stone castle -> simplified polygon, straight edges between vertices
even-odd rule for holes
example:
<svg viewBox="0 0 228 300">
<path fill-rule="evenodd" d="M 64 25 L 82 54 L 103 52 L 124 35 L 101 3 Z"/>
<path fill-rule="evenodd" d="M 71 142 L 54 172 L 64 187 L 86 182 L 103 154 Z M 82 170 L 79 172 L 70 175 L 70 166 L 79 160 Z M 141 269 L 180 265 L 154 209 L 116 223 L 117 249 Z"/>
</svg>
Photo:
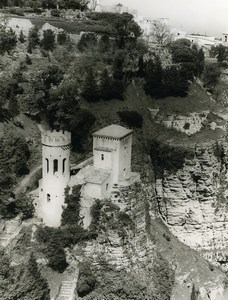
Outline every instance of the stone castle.
<svg viewBox="0 0 228 300">
<path fill-rule="evenodd" d="M 42 178 L 39 185 L 39 206 L 38 215 L 42 218 L 44 223 L 49 226 L 58 227 L 61 222 L 61 216 L 64 203 L 64 193 L 67 186 L 71 187 L 77 184 L 82 184 L 81 192 L 83 196 L 99 199 L 109 198 L 112 190 L 113 186 L 128 186 L 135 182 L 140 180 L 139 174 L 131 172 L 132 130 L 127 129 L 119 125 L 110 125 L 98 131 L 93 134 L 93 157 L 89 164 L 80 164 L 83 166 L 78 168 L 78 173 L 74 175 L 70 175 L 70 156 L 71 134 L 66 131 L 47 131 L 42 134 Z"/>
</svg>

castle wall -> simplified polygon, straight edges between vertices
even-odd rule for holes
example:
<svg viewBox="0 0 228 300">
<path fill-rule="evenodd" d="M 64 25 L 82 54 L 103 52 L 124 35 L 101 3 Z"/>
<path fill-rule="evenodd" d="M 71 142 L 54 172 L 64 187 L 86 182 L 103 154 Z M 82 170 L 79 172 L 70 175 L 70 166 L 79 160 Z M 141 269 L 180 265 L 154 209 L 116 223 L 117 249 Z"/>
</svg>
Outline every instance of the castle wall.
<svg viewBox="0 0 228 300">
<path fill-rule="evenodd" d="M 100 184 L 92 183 L 86 183 L 85 186 L 84 190 L 85 192 L 85 196 L 96 199 L 101 199 L 99 200 L 106 198 L 104 197 L 109 197 L 111 189 L 110 178 L 108 177 L 104 182 Z"/>
<path fill-rule="evenodd" d="M 112 159 L 111 165 L 113 177 L 113 183 L 118 183 L 119 163 L 118 164 L 119 150 L 119 145 L 120 141 L 118 139 L 103 137 L 94 137 L 93 142 L 93 153 L 95 154 L 94 161 L 94 167 L 101 166 L 100 162 L 98 161 L 97 160 L 96 150 L 95 149 L 100 147 L 103 148 L 108 148 L 112 150 L 112 156 L 111 161 Z M 110 162 L 110 161 L 108 158 L 107 164 L 105 168 L 107 169 L 107 167 Z M 100 161 L 100 156 L 99 159 Z"/>
<path fill-rule="evenodd" d="M 119 163 L 118 172 L 118 181 L 123 181 L 129 179 L 131 175 L 131 157 L 132 139 L 132 135 L 128 135 L 128 136 L 120 141 L 119 148 L 119 158 L 118 165 Z"/>
<path fill-rule="evenodd" d="M 95 148 L 94 153 L 94 166 L 98 168 L 109 170 L 112 168 L 112 163 L 113 157 L 112 152 L 103 150 L 96 150 Z"/>
<path fill-rule="evenodd" d="M 129 179 L 131 174 L 131 158 L 132 138 L 131 134 L 126 137 L 122 139 L 109 138 L 105 137 L 94 137 L 93 147 L 94 161 L 94 166 L 98 168 L 107 169 L 112 169 L 112 177 L 113 183 L 117 183 Z M 103 161 L 102 158 L 102 153 L 103 155 Z"/>
</svg>

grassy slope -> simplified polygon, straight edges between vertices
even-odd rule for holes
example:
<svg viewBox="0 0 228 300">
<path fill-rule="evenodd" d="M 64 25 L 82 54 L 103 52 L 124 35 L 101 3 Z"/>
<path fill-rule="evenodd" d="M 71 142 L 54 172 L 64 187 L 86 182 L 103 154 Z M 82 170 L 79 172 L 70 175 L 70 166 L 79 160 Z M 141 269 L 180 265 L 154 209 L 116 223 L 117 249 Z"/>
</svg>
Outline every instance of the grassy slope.
<svg viewBox="0 0 228 300">
<path fill-rule="evenodd" d="M 152 108 L 153 109 L 158 108 L 160 109 L 159 113 L 164 114 L 170 114 L 189 115 L 189 113 L 196 112 L 209 111 L 217 114 L 224 110 L 224 107 L 212 100 L 211 98 L 200 85 L 196 83 L 192 84 L 189 94 L 186 98 L 175 97 L 170 97 L 163 99 L 152 99 L 143 92 L 142 81 L 134 85 L 133 84 L 128 87 L 125 101 L 114 100 L 106 102 L 88 103 L 84 102 L 83 106 L 88 109 L 96 116 L 97 120 L 95 129 L 105 126 L 111 123 L 116 123 L 120 122 L 117 113 L 118 111 L 127 110 L 136 110 L 143 116 L 144 122 L 143 133 L 146 140 L 156 139 L 176 145 L 186 145 L 189 147 L 194 147 L 196 143 L 210 143 L 224 136 L 224 132 L 220 129 L 212 130 L 205 127 L 201 131 L 190 137 L 185 134 L 177 132 L 178 131 L 168 129 L 161 125 L 154 123 L 150 115 L 148 108 Z M 214 118 L 217 118 L 215 114 Z"/>
</svg>

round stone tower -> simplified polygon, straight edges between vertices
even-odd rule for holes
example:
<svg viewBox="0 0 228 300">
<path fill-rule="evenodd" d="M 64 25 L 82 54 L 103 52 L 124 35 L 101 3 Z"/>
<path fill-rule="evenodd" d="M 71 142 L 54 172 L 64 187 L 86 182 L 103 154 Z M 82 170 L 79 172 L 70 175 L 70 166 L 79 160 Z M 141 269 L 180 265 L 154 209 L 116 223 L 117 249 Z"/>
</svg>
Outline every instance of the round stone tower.
<svg viewBox="0 0 228 300">
<path fill-rule="evenodd" d="M 70 152 L 71 136 L 70 132 L 64 131 L 45 131 L 42 135 L 42 179 L 40 183 L 40 204 L 39 215 L 43 220 L 46 225 L 54 227 L 58 227 L 61 222 L 62 207 L 64 203 L 64 191 L 67 186 L 70 179 Z"/>
</svg>

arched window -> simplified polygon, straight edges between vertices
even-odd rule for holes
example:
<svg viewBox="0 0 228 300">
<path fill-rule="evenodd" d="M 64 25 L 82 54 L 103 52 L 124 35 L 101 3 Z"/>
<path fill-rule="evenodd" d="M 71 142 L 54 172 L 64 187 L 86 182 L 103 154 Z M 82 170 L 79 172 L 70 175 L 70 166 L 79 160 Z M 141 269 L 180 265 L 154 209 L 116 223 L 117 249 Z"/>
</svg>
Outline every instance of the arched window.
<svg viewBox="0 0 228 300">
<path fill-rule="evenodd" d="M 101 154 L 101 160 L 104 160 L 104 154 Z"/>
<path fill-rule="evenodd" d="M 56 159 L 54 159 L 53 164 L 53 172 L 55 172 L 53 173 L 58 172 L 58 160 Z"/>
<path fill-rule="evenodd" d="M 50 194 L 47 194 L 47 202 L 50 202 L 51 198 L 50 200 Z"/>
<path fill-rule="evenodd" d="M 109 186 L 107 182 L 106 186 L 106 190 L 108 190 L 108 186 Z"/>
<path fill-rule="evenodd" d="M 66 159 L 65 157 L 63 160 L 62 172 L 65 173 L 65 169 Z"/>
<path fill-rule="evenodd" d="M 46 168 L 48 174 L 49 171 L 49 161 L 46 157 Z"/>
</svg>

